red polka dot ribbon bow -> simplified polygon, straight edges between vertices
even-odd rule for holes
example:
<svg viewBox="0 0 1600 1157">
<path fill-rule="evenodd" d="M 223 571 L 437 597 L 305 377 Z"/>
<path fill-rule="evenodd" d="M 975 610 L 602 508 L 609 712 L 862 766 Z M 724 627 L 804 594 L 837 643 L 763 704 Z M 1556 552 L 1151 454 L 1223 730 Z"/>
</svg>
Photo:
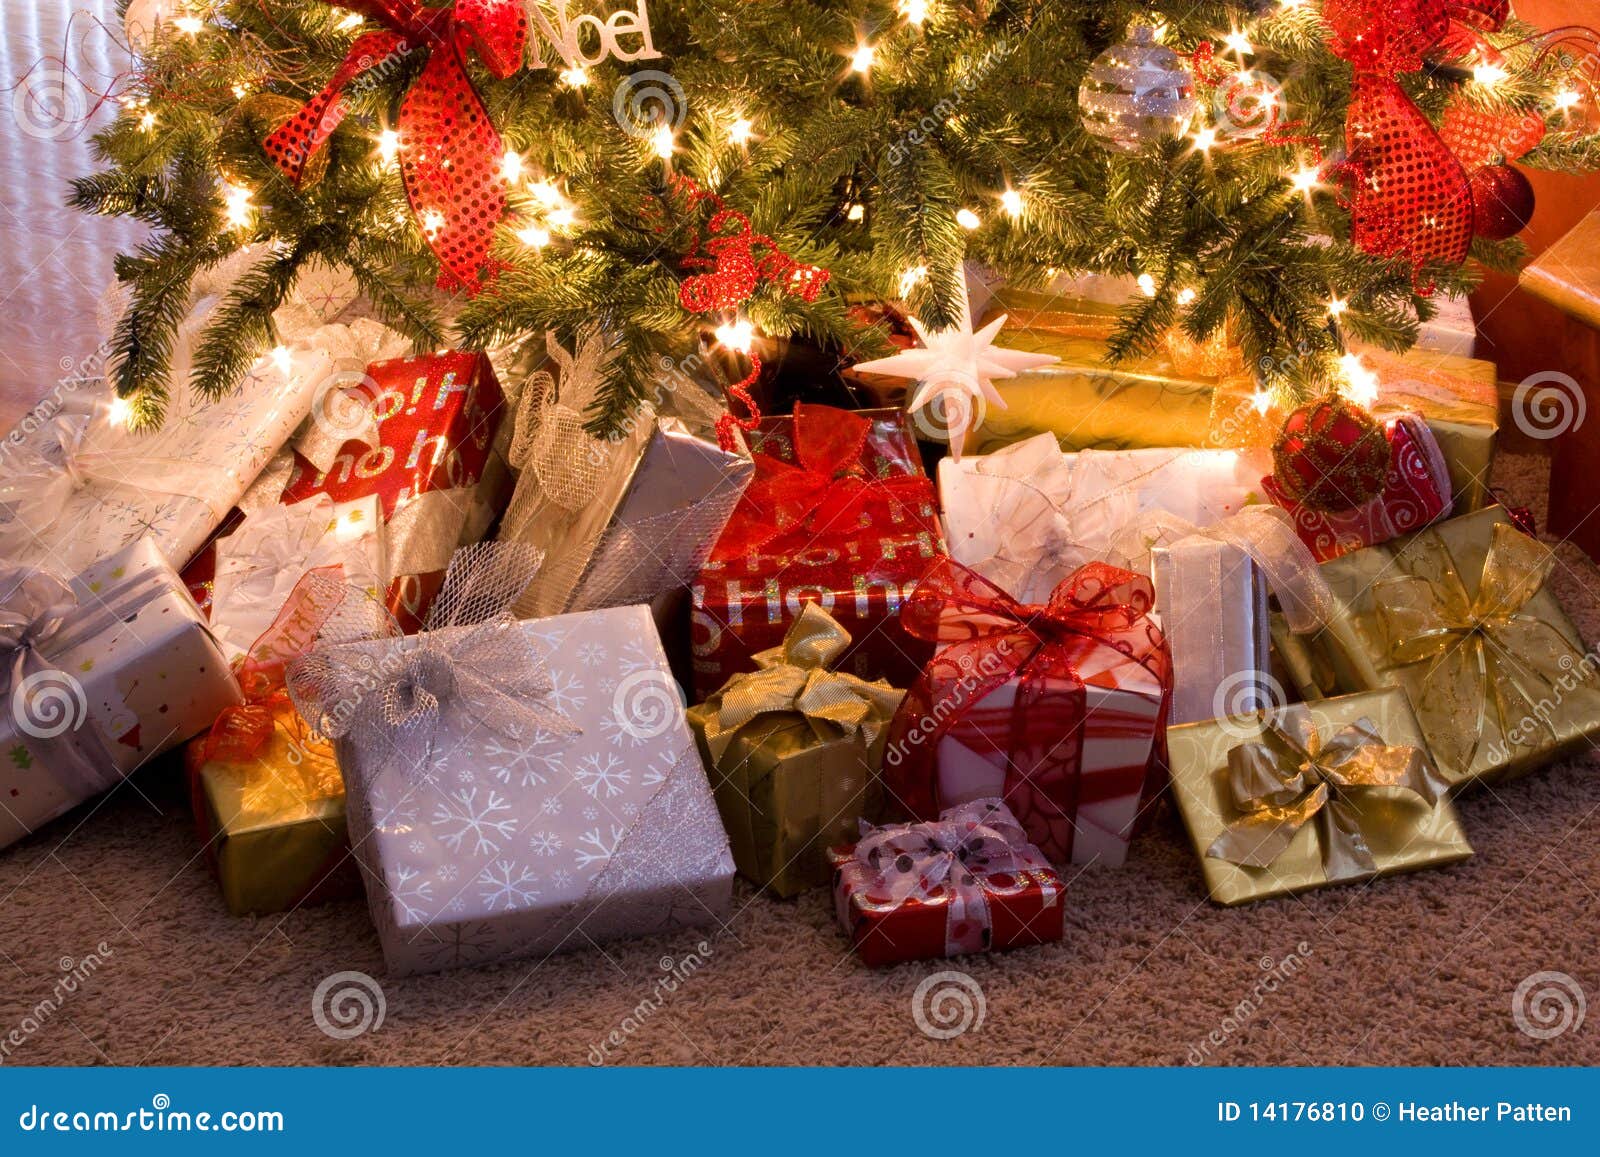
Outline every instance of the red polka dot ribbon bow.
<svg viewBox="0 0 1600 1157">
<path fill-rule="evenodd" d="M 1002 797 L 1034 843 L 1055 863 L 1071 862 L 1077 813 L 1107 799 L 1139 794 L 1148 785 L 1150 743 L 1165 724 L 1172 686 L 1171 660 L 1163 632 L 1149 616 L 1155 596 L 1149 579 L 1104 563 L 1089 563 L 1062 580 L 1045 605 L 1025 605 L 963 565 L 945 556 L 934 562 L 901 610 L 901 624 L 911 636 L 940 644 L 938 652 L 906 696 L 891 726 L 883 775 L 887 790 L 915 817 L 935 817 L 941 808 L 937 750 L 947 735 L 1005 769 Z M 1112 735 L 1135 742 L 1125 746 L 1141 754 L 1124 765 L 1090 766 L 1085 740 Z M 1106 692 L 1124 691 L 1143 702 L 1118 705 Z M 1010 684 L 1015 694 L 994 694 Z"/>
<path fill-rule="evenodd" d="M 988 947 L 992 928 L 989 896 L 1020 892 L 1028 886 L 1027 873 L 1045 873 L 1050 865 L 1000 800 L 984 798 L 950 809 L 937 821 L 875 828 L 863 822 L 863 835 L 842 871 L 854 891 L 862 892 L 874 905 L 900 905 L 910 900 L 946 903 L 945 956 L 980 952 Z"/>
<path fill-rule="evenodd" d="M 1373 254 L 1403 256 L 1418 264 L 1437 259 L 1456 264 L 1465 260 L 1473 234 L 1473 198 L 1468 178 L 1492 156 L 1508 161 L 1528 151 L 1543 135 L 1542 118 L 1496 116 L 1457 105 L 1446 114 L 1442 132 L 1436 129 L 1396 81 L 1398 74 L 1421 69 L 1429 52 L 1453 59 L 1490 58 L 1497 53 L 1479 34 L 1500 28 L 1508 16 L 1509 0 L 1326 0 L 1323 11 L 1331 51 L 1354 66 L 1353 93 L 1346 120 L 1346 172 L 1352 183 L 1353 241 L 1358 248 Z"/>
<path fill-rule="evenodd" d="M 506 199 L 500 172 L 504 147 L 466 68 L 468 55 L 474 53 L 493 76 L 506 79 L 521 68 L 529 29 L 523 0 L 459 0 L 445 8 L 424 7 L 419 0 L 340 0 L 341 4 L 385 26 L 357 37 L 327 86 L 264 142 L 269 158 L 296 184 L 348 112 L 346 89 L 362 75 L 387 67 L 412 50 L 427 49 L 428 61 L 401 103 L 398 126 L 401 172 L 411 207 L 441 264 L 440 288 L 479 291 L 494 277 L 489 255 L 494 229 L 505 213 Z"/>
</svg>

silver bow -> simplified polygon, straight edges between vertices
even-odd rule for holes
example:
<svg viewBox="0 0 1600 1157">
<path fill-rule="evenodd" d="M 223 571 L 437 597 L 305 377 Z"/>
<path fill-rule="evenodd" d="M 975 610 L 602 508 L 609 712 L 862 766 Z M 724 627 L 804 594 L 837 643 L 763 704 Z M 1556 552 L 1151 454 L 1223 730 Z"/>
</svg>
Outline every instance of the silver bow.
<svg viewBox="0 0 1600 1157">
<path fill-rule="evenodd" d="M 554 687 L 541 657 L 510 609 L 536 572 L 543 558 L 538 551 L 517 544 L 493 543 L 467 547 L 456 554 L 421 634 L 403 638 L 395 621 L 369 595 L 353 595 L 320 635 L 316 647 L 290 664 L 287 681 L 292 701 L 311 728 L 340 743 L 341 760 L 351 759 L 356 774 L 368 776 L 396 762 L 416 777 L 425 777 L 434 765 L 442 723 L 453 719 L 493 731 L 511 742 L 533 742 L 536 736 L 573 737 L 581 732 L 550 700 Z"/>
</svg>

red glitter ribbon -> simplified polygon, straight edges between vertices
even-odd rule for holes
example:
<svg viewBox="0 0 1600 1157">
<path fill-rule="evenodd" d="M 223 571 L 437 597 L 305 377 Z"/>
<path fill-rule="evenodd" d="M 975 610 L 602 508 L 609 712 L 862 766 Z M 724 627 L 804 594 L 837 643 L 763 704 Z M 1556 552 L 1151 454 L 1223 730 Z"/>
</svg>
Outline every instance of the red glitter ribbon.
<svg viewBox="0 0 1600 1157">
<path fill-rule="evenodd" d="M 855 528 L 892 522 L 892 507 L 903 506 L 918 510 L 932 502 L 932 486 L 925 475 L 897 475 L 880 479 L 869 477 L 860 463 L 864 445 L 871 428 L 871 421 L 852 412 L 814 403 L 797 403 L 792 427 L 797 467 L 764 452 L 755 454 L 756 475 L 729 521 L 711 556 L 713 560 L 738 558 L 759 550 L 799 527 L 815 538 L 840 535 Z"/>
<path fill-rule="evenodd" d="M 489 258 L 494 229 L 507 211 L 500 168 L 504 147 L 467 70 L 467 57 L 474 52 L 493 76 L 506 79 L 521 68 L 529 29 L 522 0 L 458 0 L 447 8 L 424 7 L 418 0 L 341 0 L 341 4 L 384 25 L 386 30 L 359 35 L 327 86 L 264 142 L 268 157 L 298 185 L 308 164 L 347 116 L 346 89 L 363 74 L 383 67 L 417 48 L 429 49 L 428 61 L 401 103 L 398 126 L 402 175 L 411 207 L 441 265 L 440 288 L 478 292 L 492 280 L 495 270 Z"/>
<path fill-rule="evenodd" d="M 1331 52 L 1352 64 L 1355 74 L 1346 125 L 1347 172 L 1352 188 L 1353 241 L 1359 249 L 1379 255 L 1403 255 L 1419 265 L 1434 258 L 1456 264 L 1465 260 L 1473 235 L 1473 203 L 1467 167 L 1395 79 L 1398 74 L 1422 68 L 1426 52 L 1441 48 L 1456 56 L 1481 41 L 1475 32 L 1499 29 L 1508 15 L 1509 0 L 1326 0 L 1323 11 Z"/>
<path fill-rule="evenodd" d="M 943 645 L 907 694 L 891 726 L 884 769 L 885 787 L 918 819 L 940 814 L 937 747 L 951 731 L 975 729 L 995 743 L 994 762 L 1005 761 L 1004 800 L 1034 842 L 1056 863 L 1071 859 L 1075 815 L 1096 793 L 1129 794 L 1127 776 L 1088 776 L 1083 765 L 1084 742 L 1090 730 L 1161 734 L 1171 693 L 1171 660 L 1163 633 L 1148 615 L 1155 600 L 1150 579 L 1103 563 L 1087 564 L 1060 582 L 1045 606 L 1024 605 L 970 569 L 946 557 L 936 560 L 901 610 L 901 623 L 910 635 Z M 1131 662 L 1143 668 L 1162 689 L 1158 716 L 1124 720 L 1103 703 L 1089 716 L 1086 686 L 1119 688 L 1117 669 Z M 983 700 L 1011 680 L 1019 682 L 1013 703 L 989 707 Z M 1140 778 L 1142 787 L 1149 766 L 1127 769 Z"/>
<path fill-rule="evenodd" d="M 707 225 L 708 240 L 702 245 L 698 229 L 682 262 L 683 268 L 710 270 L 686 277 L 680 285 L 679 304 L 690 313 L 706 315 L 744 305 L 763 282 L 774 284 L 784 292 L 813 304 L 831 277 L 830 271 L 794 260 L 766 235 L 755 233 L 747 215 L 727 208 L 721 197 L 703 188 L 691 178 L 676 174 L 669 179 L 669 194 L 681 197 L 689 211 L 707 203 L 715 210 Z M 727 393 L 747 410 L 741 419 L 730 412 L 717 421 L 718 438 L 725 450 L 733 448 L 733 427 L 751 432 L 762 417 L 749 389 L 759 378 L 762 364 L 758 356 L 750 352 L 751 369 L 745 377 L 727 388 Z M 660 231 L 660 210 L 651 204 L 646 215 L 656 217 Z"/>
</svg>

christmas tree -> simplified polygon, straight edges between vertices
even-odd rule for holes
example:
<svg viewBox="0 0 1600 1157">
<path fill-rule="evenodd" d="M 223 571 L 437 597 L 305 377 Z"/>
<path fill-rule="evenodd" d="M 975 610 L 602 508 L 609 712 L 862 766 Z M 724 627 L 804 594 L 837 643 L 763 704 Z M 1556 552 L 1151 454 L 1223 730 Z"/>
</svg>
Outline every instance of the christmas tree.
<svg viewBox="0 0 1600 1157">
<path fill-rule="evenodd" d="M 373 312 L 425 348 L 545 342 L 598 320 L 622 351 L 588 418 L 597 433 L 617 428 L 646 393 L 663 357 L 682 356 L 706 333 L 739 350 L 755 335 L 793 336 L 861 358 L 885 353 L 884 335 L 852 314 L 852 304 L 902 299 L 929 331 L 953 325 L 964 304 L 963 263 L 979 262 L 1024 288 L 1069 271 L 1133 276 L 1140 286 L 1108 348 L 1113 359 L 1149 349 L 1176 326 L 1196 340 L 1224 332 L 1242 345 L 1264 388 L 1292 401 L 1350 379 L 1346 338 L 1404 349 L 1440 294 L 1470 287 L 1474 264 L 1514 267 L 1531 197 L 1511 164 L 1582 171 L 1600 163 L 1600 138 L 1585 129 L 1595 57 L 1590 33 L 1542 33 L 1509 17 L 1507 0 L 1140 3 L 1118 0 L 462 0 L 430 7 L 415 0 L 130 0 L 126 17 L 139 57 L 96 144 L 110 167 L 75 184 L 77 207 L 147 221 L 151 239 L 115 264 L 131 300 L 114 336 L 110 374 L 138 421 L 160 421 L 173 340 L 195 276 L 247 250 L 251 265 L 214 314 L 192 373 L 210 395 L 230 389 L 277 340 L 271 317 L 307 269 L 346 268 Z"/>
</svg>

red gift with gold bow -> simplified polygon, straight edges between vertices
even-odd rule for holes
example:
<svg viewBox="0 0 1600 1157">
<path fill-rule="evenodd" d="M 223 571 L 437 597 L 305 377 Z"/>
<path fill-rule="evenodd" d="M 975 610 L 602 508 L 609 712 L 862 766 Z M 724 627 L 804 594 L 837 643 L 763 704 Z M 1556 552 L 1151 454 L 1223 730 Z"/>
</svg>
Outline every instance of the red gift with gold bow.
<svg viewBox="0 0 1600 1157">
<path fill-rule="evenodd" d="M 763 419 L 749 437 L 757 475 L 694 583 L 694 687 L 698 701 L 706 699 L 734 674 L 755 669 L 754 654 L 778 646 L 807 601 L 819 603 L 856 639 L 839 662 L 837 670 L 902 686 L 910 682 L 932 651 L 924 642 L 906 638 L 893 623 L 920 575 L 943 550 L 932 485 L 924 473 L 906 415 L 900 410 L 849 411 L 801 402 L 790 416 Z"/>
<path fill-rule="evenodd" d="M 930 567 L 900 615 L 907 634 L 939 645 L 939 650 L 909 691 L 890 729 L 883 772 L 887 792 L 919 819 L 931 819 L 955 804 L 986 797 L 1002 797 L 1035 845 L 1054 863 L 1121 864 L 1142 806 L 1158 784 L 1164 761 L 1162 745 L 1172 688 L 1171 659 L 1163 633 L 1149 614 L 1155 599 L 1150 579 L 1103 563 L 1089 563 L 1062 580 L 1045 605 L 1024 605 L 973 571 L 947 557 Z"/>
</svg>

